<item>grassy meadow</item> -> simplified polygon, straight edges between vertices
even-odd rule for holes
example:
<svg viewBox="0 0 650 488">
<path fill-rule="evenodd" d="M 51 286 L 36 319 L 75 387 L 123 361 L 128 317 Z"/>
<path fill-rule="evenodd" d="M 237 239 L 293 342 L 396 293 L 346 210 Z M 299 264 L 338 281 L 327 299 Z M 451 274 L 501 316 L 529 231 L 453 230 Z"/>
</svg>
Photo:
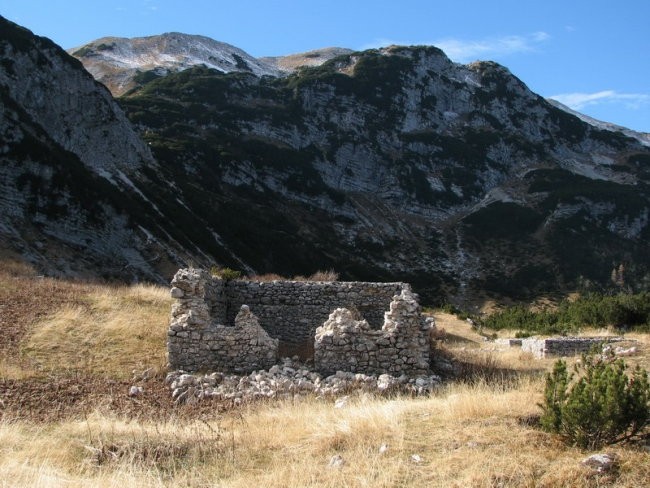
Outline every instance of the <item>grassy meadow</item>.
<svg viewBox="0 0 650 488">
<path fill-rule="evenodd" d="M 253 487 L 396 487 L 419 486 L 446 487 L 642 487 L 650 480 L 650 452 L 638 445 L 616 445 L 604 450 L 618 455 L 620 467 L 614 472 L 599 475 L 579 464 L 590 453 L 564 445 L 554 436 L 541 432 L 537 426 L 544 373 L 553 365 L 553 360 L 535 360 L 518 350 L 498 351 L 462 321 L 445 313 L 436 314 L 441 339 L 437 351 L 462 365 L 462 375 L 427 398 L 353 396 L 344 408 L 334 408 L 334 398 L 297 397 L 234 406 L 209 400 L 196 405 L 175 405 L 163 383 L 165 372 L 165 339 L 171 301 L 166 288 L 146 285 L 120 286 L 82 283 L 38 277 L 25 266 L 8 261 L 0 269 L 0 486 L 73 487 Z M 628 360 L 648 366 L 650 339 L 638 332 L 639 354 Z M 145 394 L 131 399 L 127 394 L 132 384 L 143 385 Z M 330 465 L 333 456 L 341 456 L 337 466 Z"/>
</svg>

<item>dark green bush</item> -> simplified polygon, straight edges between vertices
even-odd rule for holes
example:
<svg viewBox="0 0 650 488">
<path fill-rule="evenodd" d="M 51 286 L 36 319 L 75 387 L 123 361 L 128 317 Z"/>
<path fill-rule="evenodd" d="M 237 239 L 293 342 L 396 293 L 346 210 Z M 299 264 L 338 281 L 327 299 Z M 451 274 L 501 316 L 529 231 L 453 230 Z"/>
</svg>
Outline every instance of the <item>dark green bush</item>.
<svg viewBox="0 0 650 488">
<path fill-rule="evenodd" d="M 547 374 L 540 422 L 543 429 L 560 435 L 566 442 L 582 448 L 596 449 L 604 445 L 630 440 L 642 432 L 650 419 L 650 388 L 647 371 L 637 366 L 629 376 L 626 372 L 627 367 L 623 359 L 614 360 L 591 355 L 583 356 L 583 360 L 576 368 L 573 375 L 568 372 L 566 363 L 562 360 L 557 361 L 552 372 Z"/>
</svg>

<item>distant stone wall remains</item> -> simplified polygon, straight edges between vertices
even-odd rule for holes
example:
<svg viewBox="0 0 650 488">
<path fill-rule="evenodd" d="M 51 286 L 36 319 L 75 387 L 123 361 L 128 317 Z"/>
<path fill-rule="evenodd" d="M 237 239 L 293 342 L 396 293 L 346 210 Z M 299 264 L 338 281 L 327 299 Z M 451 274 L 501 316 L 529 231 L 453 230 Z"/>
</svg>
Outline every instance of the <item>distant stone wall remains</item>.
<svg viewBox="0 0 650 488">
<path fill-rule="evenodd" d="M 210 370 L 241 372 L 267 368 L 277 360 L 279 341 L 296 344 L 308 343 L 319 351 L 315 356 L 315 369 L 325 371 L 351 371 L 372 374 L 376 373 L 425 374 L 428 369 L 429 342 L 428 323 L 423 322 L 416 296 L 406 283 L 322 282 L 303 282 L 289 281 L 255 282 L 239 280 L 225 282 L 202 270 L 181 268 L 172 280 L 172 317 L 168 334 L 169 364 L 171 368 L 189 371 Z M 325 328 L 315 342 L 316 331 L 326 320 L 331 323 L 330 313 L 334 311 L 362 322 L 349 328 Z M 358 328 L 363 328 L 362 334 L 353 333 Z"/>
<path fill-rule="evenodd" d="M 522 345 L 522 339 L 520 338 L 500 338 L 495 340 L 495 344 L 508 347 L 521 347 Z"/>
<path fill-rule="evenodd" d="M 555 338 L 538 339 L 536 338 L 526 338 L 521 341 L 522 351 L 530 352 L 537 358 L 542 358 L 550 356 L 555 356 L 559 357 L 576 355 L 589 352 L 595 346 L 601 346 L 607 343 L 621 341 L 622 337 L 559 337 Z"/>
</svg>

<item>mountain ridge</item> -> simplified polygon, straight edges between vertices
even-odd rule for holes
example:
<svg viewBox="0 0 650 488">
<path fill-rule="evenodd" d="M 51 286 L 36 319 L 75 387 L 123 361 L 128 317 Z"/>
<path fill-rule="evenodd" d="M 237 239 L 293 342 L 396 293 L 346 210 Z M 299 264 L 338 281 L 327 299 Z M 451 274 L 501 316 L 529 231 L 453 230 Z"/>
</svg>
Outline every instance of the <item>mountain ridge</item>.
<svg viewBox="0 0 650 488">
<path fill-rule="evenodd" d="M 318 66 L 338 56 L 354 53 L 354 51 L 350 49 L 338 47 L 326 47 L 299 53 L 279 56 L 266 56 L 258 59 L 269 64 L 286 73 L 292 73 L 298 68 L 306 66 L 311 67 Z"/>
<path fill-rule="evenodd" d="M 47 89 L 62 120 L 53 122 L 44 106 L 31 106 L 27 96 L 10 95 L 3 103 L 12 107 L 0 125 L 5 134 L 44 131 L 32 147 L 44 147 L 41 155 L 16 151 L 17 139 L 1 157 L 9 199 L 0 200 L 7 212 L 0 222 L 0 234 L 19 243 L 18 250 L 46 268 L 65 273 L 76 252 L 82 261 L 93 255 L 95 271 L 108 266 L 95 252 L 113 236 L 128 244 L 123 252 L 113 244 L 113 260 L 128 268 L 131 277 L 161 278 L 179 263 L 209 264 L 216 262 L 252 273 L 310 274 L 317 269 L 336 268 L 344 279 L 410 280 L 429 303 L 446 299 L 461 303 L 481 293 L 518 297 L 585 286 L 608 287 L 611 268 L 625 264 L 627 287 L 640 288 L 650 283 L 647 243 L 650 238 L 650 151 L 636 139 L 586 123 L 533 93 L 504 67 L 492 62 L 454 64 L 438 48 L 398 46 L 344 54 L 282 76 L 258 76 L 247 70 L 225 73 L 199 65 L 157 76 L 141 72 L 139 81 L 117 101 L 130 121 L 108 135 L 110 149 L 135 129 L 145 150 L 154 156 L 137 165 L 127 164 L 139 151 L 124 147 L 129 156 L 112 163 L 85 151 L 65 129 L 75 125 L 90 138 L 102 133 L 101 101 L 109 92 L 91 80 L 79 64 L 59 49 L 54 57 L 62 78 L 48 71 L 53 62 L 37 40 L 23 39 L 31 60 L 12 75 L 12 63 L 25 64 L 24 58 L 11 54 L 0 68 L 0 80 L 7 94 L 22 93 L 20 83 L 31 83 L 30 93 L 43 93 L 49 79 L 60 80 Z M 56 227 L 65 246 L 65 226 L 86 232 L 85 240 L 59 261 L 39 257 L 36 241 Z M 93 199 L 78 193 L 86 183 L 98 192 L 96 200 L 114 214 L 99 213 L 109 225 L 91 225 Z M 92 105 L 79 110 L 76 76 L 92 82 Z M 43 161 L 42 154 L 59 154 L 53 144 L 69 149 L 54 164 Z M 136 260 L 162 259 L 166 264 L 137 268 Z M 37 65 L 42 78 L 30 77 Z M 69 172 L 81 164 L 82 174 Z M 44 228 L 27 226 L 30 219 Z"/>
<path fill-rule="evenodd" d="M 168 72 L 179 71 L 199 64 L 224 72 L 239 71 L 251 72 L 259 76 L 280 74 L 279 70 L 258 60 L 239 48 L 204 36 L 171 32 L 158 35 L 133 38 L 105 37 L 66 51 L 79 59 L 93 76 L 108 87 L 114 95 L 118 96 L 123 94 L 133 87 L 135 83 L 133 79 L 143 72 L 153 72 L 161 76 Z"/>
<path fill-rule="evenodd" d="M 225 73 L 236 72 L 252 72 L 260 76 L 288 76 L 300 68 L 317 67 L 337 57 L 352 54 L 357 51 L 340 47 L 326 47 L 286 55 L 253 57 L 238 47 L 203 35 L 168 32 L 161 34 L 142 37 L 127 38 L 106 36 L 67 50 L 69 54 L 79 59 L 87 70 L 99 81 L 106 85 L 115 97 L 121 96 L 142 82 L 193 66 L 203 65 Z M 223 58 L 221 65 L 212 64 L 209 53 L 204 59 L 198 58 L 184 62 L 159 46 L 172 39 L 184 39 L 186 44 L 185 50 L 191 50 L 196 41 L 212 45 L 214 52 Z M 650 134 L 596 119 L 570 108 L 554 99 L 548 98 L 549 103 L 601 129 L 622 132 L 641 141 L 646 145 L 650 145 Z M 122 44 L 139 44 L 141 52 L 149 53 L 148 59 L 138 61 L 137 57 L 131 56 L 120 57 L 107 54 L 115 43 Z M 127 72 L 113 72 L 123 64 L 130 65 L 131 70 Z M 252 69 L 246 64 L 250 62 L 257 66 Z M 233 54 L 238 55 L 230 59 Z"/>
<path fill-rule="evenodd" d="M 579 118 L 583 121 L 598 128 L 614 132 L 620 132 L 626 135 L 626 136 L 634 138 L 638 140 L 644 145 L 650 147 L 650 133 L 636 131 L 623 126 L 599 120 L 584 114 L 573 109 L 552 98 L 547 98 L 547 101 L 558 108 Z"/>
<path fill-rule="evenodd" d="M 539 292 L 557 287 L 576 286 L 579 276 L 606 284 L 612 267 L 597 256 L 604 252 L 614 260 L 639 259 L 641 279 L 646 272 L 638 237 L 647 234 L 647 179 L 644 163 L 638 169 L 630 159 L 638 150 L 641 160 L 648 151 L 637 141 L 619 133 L 600 130 L 551 105 L 531 91 L 505 68 L 488 61 L 459 66 L 434 47 L 393 47 L 340 56 L 314 68 L 305 68 L 282 79 L 260 79 L 244 74 L 219 75 L 197 68 L 152 82 L 121 100 L 132 120 L 149 134 L 148 139 L 163 166 L 174 161 L 176 182 L 184 179 L 183 171 L 209 171 L 219 175 L 211 189 L 235 198 L 246 190 L 250 204 L 270 197 L 314 248 L 312 257 L 291 239 L 278 239 L 278 249 L 286 248 L 293 259 L 342 266 L 344 274 L 403 277 L 421 286 L 427 280 L 462 296 L 464 289 Z M 572 233 L 568 221 L 575 216 L 585 220 L 579 233 L 583 242 L 572 243 L 586 256 L 574 262 L 555 241 Z M 280 218 L 256 206 L 255 226 L 243 226 L 254 242 L 275 231 L 258 218 L 266 212 L 273 223 Z M 299 204 L 325 213 L 319 222 L 306 222 L 295 208 Z M 635 218 L 616 206 L 623 194 L 633 202 Z M 247 254 L 256 269 L 272 271 L 254 255 L 265 253 L 261 249 Z M 205 218 L 221 218 L 241 227 L 219 209 L 203 213 Z M 333 237 L 336 245 L 317 244 L 312 235 Z M 584 236 L 587 222 L 602 243 Z M 188 150 L 168 151 L 171 139 Z M 513 245 L 516 252 L 510 261 L 504 251 Z M 180 110 L 201 102 L 201 111 Z M 201 127 L 199 133 L 191 134 L 183 127 Z M 159 104 L 174 99 L 178 107 Z"/>
</svg>

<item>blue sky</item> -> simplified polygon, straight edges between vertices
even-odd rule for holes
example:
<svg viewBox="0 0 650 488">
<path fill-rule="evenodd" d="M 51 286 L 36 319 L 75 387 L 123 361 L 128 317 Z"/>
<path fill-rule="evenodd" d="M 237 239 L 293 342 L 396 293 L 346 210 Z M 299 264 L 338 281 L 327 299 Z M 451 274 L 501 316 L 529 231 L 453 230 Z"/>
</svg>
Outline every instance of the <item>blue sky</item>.
<svg viewBox="0 0 650 488">
<path fill-rule="evenodd" d="M 256 56 L 289 54 L 327 46 L 337 46 L 360 49 L 390 44 L 432 44 L 442 48 L 454 61 L 493 60 L 505 65 L 534 91 L 544 96 L 556 98 L 575 109 L 593 117 L 650 133 L 650 0 L 501 0 L 407 0 L 395 1 L 373 0 L 264 0 L 113 0 L 109 1 L 77 0 L 0 0 L 0 14 L 67 48 L 74 47 L 103 36 L 137 37 L 173 31 L 204 35 L 235 45 Z"/>
</svg>

